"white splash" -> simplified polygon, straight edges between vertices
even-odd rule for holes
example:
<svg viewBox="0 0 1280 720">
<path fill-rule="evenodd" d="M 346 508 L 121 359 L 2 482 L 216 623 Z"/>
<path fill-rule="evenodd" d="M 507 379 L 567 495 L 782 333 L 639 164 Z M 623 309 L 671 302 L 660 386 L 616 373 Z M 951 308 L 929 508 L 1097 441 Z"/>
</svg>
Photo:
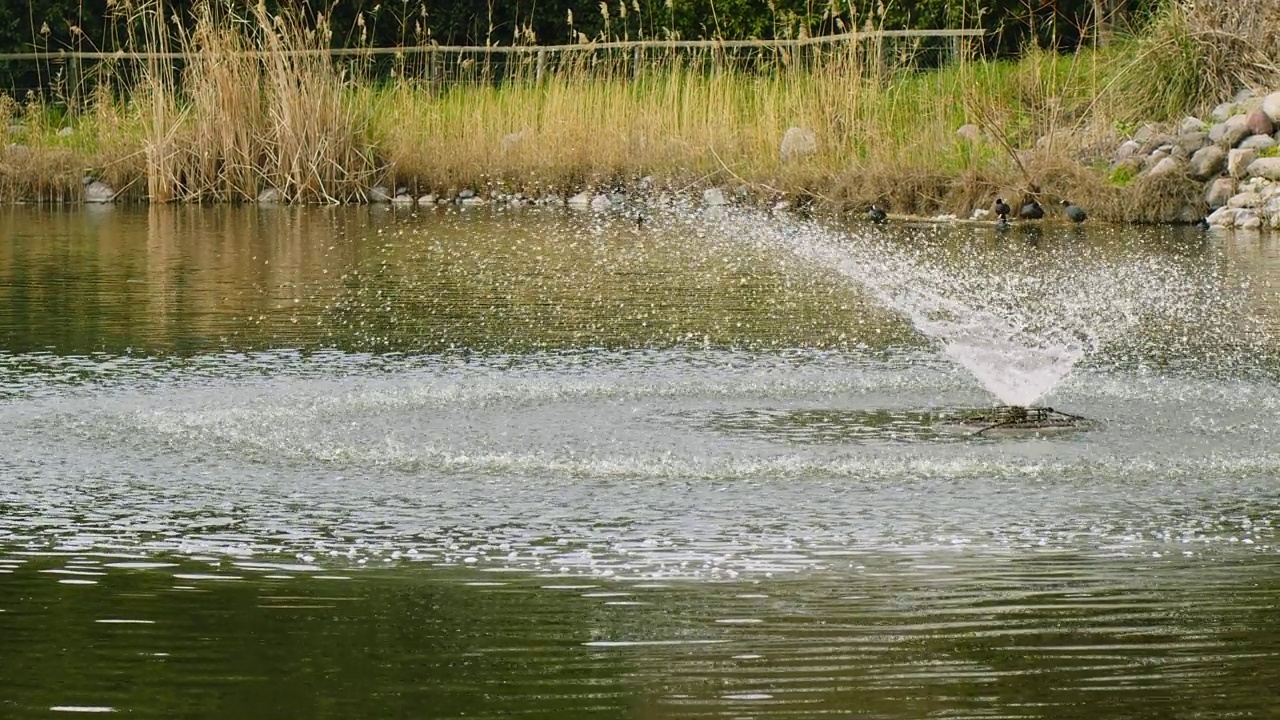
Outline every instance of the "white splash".
<svg viewBox="0 0 1280 720">
<path fill-rule="evenodd" d="M 1007 252 L 996 258 L 990 251 L 955 254 L 937 260 L 943 248 L 908 247 L 891 243 L 879 234 L 856 235 L 816 223 L 745 211 L 719 215 L 702 227 L 727 239 L 784 247 L 804 260 L 838 272 L 861 286 L 879 302 L 907 316 L 918 331 L 935 342 L 943 354 L 970 371 L 977 380 L 1004 404 L 1032 405 L 1058 386 L 1082 359 L 1107 343 L 1133 331 L 1151 311 L 1184 305 L 1192 292 L 1185 276 L 1170 264 L 1149 256 L 1104 256 L 1081 247 L 1063 251 Z M 1008 235 L 1009 244 L 1026 243 L 1017 234 Z M 922 241 L 933 231 L 921 228 Z"/>
</svg>

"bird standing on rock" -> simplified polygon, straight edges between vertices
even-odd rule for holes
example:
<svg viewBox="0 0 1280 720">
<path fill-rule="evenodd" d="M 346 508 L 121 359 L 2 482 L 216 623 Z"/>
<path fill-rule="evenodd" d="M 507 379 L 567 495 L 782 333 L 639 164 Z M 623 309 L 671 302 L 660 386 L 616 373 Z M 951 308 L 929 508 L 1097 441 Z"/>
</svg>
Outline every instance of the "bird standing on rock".
<svg viewBox="0 0 1280 720">
<path fill-rule="evenodd" d="M 882 224 L 886 222 L 888 218 L 887 213 L 881 208 L 873 204 L 867 213 L 867 216 L 870 221 L 877 224 Z"/>
<path fill-rule="evenodd" d="M 1045 216 L 1043 209 L 1038 202 L 1033 199 L 1024 204 L 1018 212 L 1019 219 L 1028 220 L 1036 220 L 1041 219 Z"/>
<path fill-rule="evenodd" d="M 1073 223 L 1081 223 L 1087 218 L 1087 214 L 1083 209 L 1068 200 L 1064 199 L 1060 202 L 1064 206 L 1066 215 Z"/>
</svg>

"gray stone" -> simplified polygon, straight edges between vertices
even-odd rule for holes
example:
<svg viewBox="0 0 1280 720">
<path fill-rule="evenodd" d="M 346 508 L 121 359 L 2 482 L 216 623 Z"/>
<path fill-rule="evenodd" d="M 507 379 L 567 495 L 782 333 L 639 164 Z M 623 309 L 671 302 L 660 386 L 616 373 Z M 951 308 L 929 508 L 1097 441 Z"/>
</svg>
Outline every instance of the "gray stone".
<svg viewBox="0 0 1280 720">
<path fill-rule="evenodd" d="M 1207 132 L 1199 131 L 1193 131 L 1180 134 L 1176 141 L 1175 146 L 1180 149 L 1189 157 L 1210 144 Z"/>
<path fill-rule="evenodd" d="M 703 200 L 706 205 L 714 207 L 727 205 L 728 201 L 723 191 L 718 188 L 710 188 L 703 191 Z"/>
<path fill-rule="evenodd" d="M 259 192 L 256 199 L 258 204 L 268 205 L 280 203 L 281 195 L 278 189 L 274 187 L 266 187 Z"/>
<path fill-rule="evenodd" d="M 109 203 L 113 201 L 117 193 L 114 189 L 105 183 L 89 177 L 85 177 L 82 182 L 84 186 L 84 201 L 87 203 Z"/>
<path fill-rule="evenodd" d="M 1280 229 L 1280 198 L 1273 198 L 1266 203 L 1260 211 L 1260 213 L 1266 220 L 1269 226 L 1274 229 Z"/>
<path fill-rule="evenodd" d="M 1269 118 L 1275 124 L 1280 124 L 1280 90 L 1267 94 L 1262 102 L 1261 109 Z"/>
<path fill-rule="evenodd" d="M 789 162 L 807 157 L 816 153 L 818 148 L 816 134 L 808 128 L 796 127 L 789 127 L 784 133 L 780 145 L 780 158 L 782 162 Z"/>
<path fill-rule="evenodd" d="M 469 207 L 484 205 L 486 201 L 484 198 L 474 194 L 470 196 L 463 198 L 460 197 L 459 202 L 462 206 Z"/>
<path fill-rule="evenodd" d="M 433 193 L 428 194 L 424 194 L 417 199 L 418 204 L 424 206 L 434 206 L 437 202 L 437 196 Z"/>
<path fill-rule="evenodd" d="M 1247 137 L 1239 143 L 1238 148 L 1251 148 L 1260 151 L 1264 151 L 1276 146 L 1277 142 L 1271 135 L 1252 135 Z"/>
<path fill-rule="evenodd" d="M 1141 145 L 1143 154 L 1150 154 L 1154 151 L 1162 147 L 1166 147 L 1171 150 L 1177 138 L 1171 135 L 1165 134 L 1153 134 Z"/>
<path fill-rule="evenodd" d="M 1233 208 L 1253 208 L 1260 207 L 1264 201 L 1263 197 L 1259 193 L 1253 192 L 1243 192 L 1232 196 L 1228 201 L 1227 206 Z"/>
<path fill-rule="evenodd" d="M 62 127 L 56 133 L 58 137 L 68 137 L 74 134 L 74 129 L 70 127 Z"/>
<path fill-rule="evenodd" d="M 590 207 L 592 196 L 584 191 L 568 198 L 567 203 L 570 208 L 583 209 Z"/>
<path fill-rule="evenodd" d="M 971 123 L 960 126 L 956 131 L 957 136 L 972 142 L 976 142 L 982 138 L 982 131 L 976 124 Z"/>
<path fill-rule="evenodd" d="M 477 197 L 477 193 L 474 189 L 466 188 L 458 192 L 457 196 L 459 200 L 465 200 Z"/>
<path fill-rule="evenodd" d="M 1228 201 L 1235 192 L 1235 182 L 1229 178 L 1218 178 L 1208 184 L 1204 198 L 1207 206 L 1211 209 L 1216 209 L 1227 205 Z"/>
<path fill-rule="evenodd" d="M 1155 177 L 1181 172 L 1183 168 L 1183 163 L 1171 157 L 1165 157 L 1154 164 L 1148 172 L 1148 176 Z"/>
<path fill-rule="evenodd" d="M 1258 158 L 1259 153 L 1257 149 L 1253 148 L 1237 148 L 1230 151 L 1228 155 L 1227 166 L 1228 174 L 1233 178 L 1238 179 L 1242 179 L 1247 176 L 1247 169 L 1252 162 Z"/>
<path fill-rule="evenodd" d="M 1223 206 L 1211 213 L 1205 220 L 1210 226 L 1224 228 L 1234 227 L 1236 215 L 1240 212 L 1236 209 Z"/>
<path fill-rule="evenodd" d="M 1159 133 L 1159 128 L 1152 124 L 1148 123 L 1139 128 L 1134 134 L 1133 139 L 1140 145 L 1145 144 L 1153 136 Z"/>
<path fill-rule="evenodd" d="M 1149 165 L 1154 165 L 1171 156 L 1171 152 L 1172 146 L 1162 146 L 1150 154 L 1147 161 Z"/>
<path fill-rule="evenodd" d="M 385 203 L 390 201 L 391 195 L 388 189 L 382 185 L 377 185 L 370 188 L 368 192 L 368 201 L 374 203 Z"/>
<path fill-rule="evenodd" d="M 1227 158 L 1227 152 L 1222 148 L 1216 145 L 1210 145 L 1195 152 L 1191 158 L 1188 166 L 1191 176 L 1198 180 L 1207 180 L 1217 176 L 1225 166 Z"/>
<path fill-rule="evenodd" d="M 391 204 L 403 206 L 406 205 L 411 205 L 415 203 L 415 198 L 410 194 L 406 188 L 400 188 L 391 199 Z"/>
<path fill-rule="evenodd" d="M 1215 125 L 1209 130 L 1209 137 L 1210 141 L 1228 148 L 1235 147 L 1242 139 L 1250 134 L 1244 116 L 1233 116 L 1226 121 Z"/>
<path fill-rule="evenodd" d="M 1218 105 L 1211 111 L 1210 116 L 1215 123 L 1223 123 L 1235 113 L 1237 108 L 1236 104 L 1232 102 L 1226 102 Z"/>
<path fill-rule="evenodd" d="M 1270 135 L 1275 129 L 1274 124 L 1267 114 L 1260 110 L 1256 110 L 1248 113 L 1245 117 L 1245 124 L 1251 135 Z"/>
<path fill-rule="evenodd" d="M 1256 177 L 1261 177 L 1273 180 L 1280 180 L 1280 157 L 1267 157 L 1254 160 L 1247 168 L 1247 174 Z"/>
<path fill-rule="evenodd" d="M 598 211 L 608 210 L 612 204 L 608 196 L 603 194 L 598 194 L 592 197 L 590 204 L 591 209 Z"/>
<path fill-rule="evenodd" d="M 1115 156 L 1114 161 L 1118 163 L 1126 159 L 1139 153 L 1141 149 L 1141 144 L 1132 140 L 1128 140 L 1121 144 L 1117 149 Z"/>
<path fill-rule="evenodd" d="M 1255 94 L 1254 89 L 1245 87 L 1238 91 L 1233 97 L 1233 102 L 1238 103 L 1244 103 L 1254 98 Z"/>
<path fill-rule="evenodd" d="M 1238 229 L 1247 230 L 1260 230 L 1262 226 L 1262 221 L 1258 214 L 1252 210 L 1241 210 L 1235 217 L 1235 225 Z"/>
<path fill-rule="evenodd" d="M 1179 132 L 1182 134 L 1193 132 L 1207 132 L 1208 128 L 1208 124 L 1196 117 L 1185 117 L 1179 125 Z"/>
</svg>

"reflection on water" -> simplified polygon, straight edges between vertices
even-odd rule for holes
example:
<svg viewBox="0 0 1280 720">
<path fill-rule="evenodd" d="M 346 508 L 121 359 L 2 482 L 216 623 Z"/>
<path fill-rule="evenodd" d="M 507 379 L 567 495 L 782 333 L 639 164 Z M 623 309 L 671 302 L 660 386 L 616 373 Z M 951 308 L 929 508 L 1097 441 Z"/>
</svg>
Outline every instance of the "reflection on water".
<svg viewBox="0 0 1280 720">
<path fill-rule="evenodd" d="M 1035 244 L 973 230 L 905 229 L 889 238 L 947 262 L 988 257 L 992 271 L 1068 243 L 1089 243 L 1098 259 L 1157 256 L 1246 304 L 1200 307 L 1139 327 L 1084 363 L 1051 396 L 1053 406 L 1099 420 L 1087 433 L 971 439 L 937 431 L 948 411 L 991 403 L 981 386 L 845 277 L 787 251 L 657 219 L 641 234 L 623 217 L 558 213 L 397 213 L 384 208 L 159 208 L 80 213 L 5 207 L 0 222 L 0 718 L 103 712 L 143 717 L 765 717 L 826 715 L 1089 718 L 1269 716 L 1280 669 L 1273 610 L 1280 597 L 1275 511 L 1280 500 L 1278 252 L 1272 244 L 1151 230 L 1043 231 Z M 832 243 L 855 243 L 874 228 L 832 233 Z"/>
</svg>

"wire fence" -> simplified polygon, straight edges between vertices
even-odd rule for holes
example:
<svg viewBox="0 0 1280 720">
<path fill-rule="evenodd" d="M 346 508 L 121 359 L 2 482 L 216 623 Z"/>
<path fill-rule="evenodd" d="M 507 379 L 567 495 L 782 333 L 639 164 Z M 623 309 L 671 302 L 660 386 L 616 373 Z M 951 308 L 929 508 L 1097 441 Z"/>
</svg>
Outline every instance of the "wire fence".
<svg viewBox="0 0 1280 720">
<path fill-rule="evenodd" d="M 864 31 L 802 38 L 761 40 L 653 40 L 597 42 L 539 46 L 470 46 L 430 45 L 281 50 L 247 50 L 228 54 L 255 57 L 275 55 L 304 56 L 327 56 L 353 76 L 414 81 L 442 88 L 458 85 L 494 85 L 515 81 L 538 83 L 559 72 L 572 71 L 598 75 L 642 77 L 648 70 L 676 62 L 686 68 L 729 69 L 768 72 L 797 66 L 814 65 L 832 57 L 854 53 L 871 73 L 937 66 L 975 52 L 985 33 L 980 28 Z M 74 51 L 68 50 L 0 53 L 0 87 L 17 100 L 32 93 L 55 96 L 70 105 L 78 104 L 105 76 L 117 82 L 138 76 L 148 62 L 165 61 L 180 70 L 197 52 Z"/>
</svg>

